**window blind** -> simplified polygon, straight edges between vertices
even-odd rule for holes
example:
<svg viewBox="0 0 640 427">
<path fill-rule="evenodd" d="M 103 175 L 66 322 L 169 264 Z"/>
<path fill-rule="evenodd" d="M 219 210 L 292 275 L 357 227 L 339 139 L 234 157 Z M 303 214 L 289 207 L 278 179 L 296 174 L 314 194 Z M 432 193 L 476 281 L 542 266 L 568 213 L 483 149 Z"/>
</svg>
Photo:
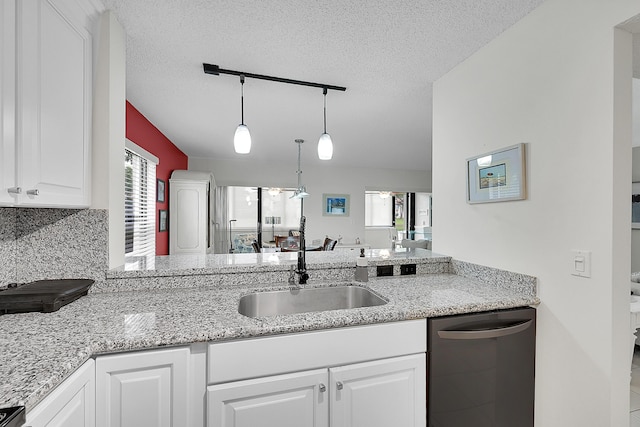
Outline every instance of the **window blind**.
<svg viewBox="0 0 640 427">
<path fill-rule="evenodd" d="M 146 159 L 130 150 L 125 148 L 125 187 L 124 191 L 125 201 L 125 256 L 155 256 L 155 228 L 156 218 L 155 214 L 156 184 L 156 165 L 153 161 Z"/>
</svg>

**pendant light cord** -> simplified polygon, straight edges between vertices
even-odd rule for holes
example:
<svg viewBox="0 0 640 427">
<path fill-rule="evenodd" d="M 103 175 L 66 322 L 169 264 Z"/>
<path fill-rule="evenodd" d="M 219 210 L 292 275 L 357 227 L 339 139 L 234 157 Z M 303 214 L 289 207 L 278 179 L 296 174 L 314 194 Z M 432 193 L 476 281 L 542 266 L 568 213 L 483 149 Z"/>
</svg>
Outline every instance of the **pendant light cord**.
<svg viewBox="0 0 640 427">
<path fill-rule="evenodd" d="M 298 144 L 298 168 L 297 172 L 298 178 L 298 191 L 300 191 L 301 185 L 301 173 L 302 173 L 300 165 L 301 165 L 301 148 L 302 140 L 298 140 L 294 141 Z"/>
<path fill-rule="evenodd" d="M 326 102 L 327 88 L 325 87 L 323 88 L 324 106 L 324 132 L 326 135 Z"/>
<path fill-rule="evenodd" d="M 244 108 L 244 87 L 245 77 L 244 75 L 240 75 L 241 89 L 241 124 L 244 125 L 244 116 L 243 112 Z"/>
</svg>

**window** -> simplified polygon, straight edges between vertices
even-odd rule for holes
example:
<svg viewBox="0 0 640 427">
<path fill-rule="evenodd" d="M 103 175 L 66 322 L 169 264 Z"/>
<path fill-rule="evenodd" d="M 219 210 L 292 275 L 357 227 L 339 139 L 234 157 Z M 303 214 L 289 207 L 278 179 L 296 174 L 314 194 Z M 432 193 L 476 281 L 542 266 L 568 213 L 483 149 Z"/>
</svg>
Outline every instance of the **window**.
<svg viewBox="0 0 640 427">
<path fill-rule="evenodd" d="M 124 191 L 125 201 L 125 257 L 155 257 L 155 227 L 156 170 L 157 158 L 127 141 L 127 147 L 125 151 L 125 187 Z"/>
<path fill-rule="evenodd" d="M 415 200 L 416 204 L 415 211 L 415 239 L 424 239 L 431 240 L 431 231 L 432 221 L 431 210 L 432 198 L 430 193 L 415 193 Z"/>
<path fill-rule="evenodd" d="M 298 229 L 300 221 L 300 199 L 291 199 L 295 190 L 282 189 L 277 191 L 266 189 L 262 189 L 262 205 L 263 225 L 267 225 L 270 232 L 265 236 L 272 240 L 273 231 L 287 231 L 291 229 Z"/>
<path fill-rule="evenodd" d="M 399 241 L 405 238 L 414 239 L 431 239 L 431 202 L 431 193 L 412 193 L 381 191 L 365 191 L 365 227 L 395 227 Z"/>
<path fill-rule="evenodd" d="M 390 192 L 372 191 L 365 191 L 365 226 L 385 226 L 389 227 L 393 226 L 393 212 L 392 207 L 393 199 Z"/>
<path fill-rule="evenodd" d="M 300 199 L 290 199 L 295 190 L 290 189 L 270 189 L 258 187 L 230 187 L 228 189 L 228 217 L 230 221 L 231 233 L 234 252 L 249 252 L 253 250 L 250 245 L 251 241 L 258 240 L 258 233 L 262 232 L 261 241 L 266 242 L 275 240 L 274 235 L 287 235 L 289 230 L 299 228 L 300 214 Z M 262 230 L 257 229 L 258 215 L 261 215 Z"/>
</svg>

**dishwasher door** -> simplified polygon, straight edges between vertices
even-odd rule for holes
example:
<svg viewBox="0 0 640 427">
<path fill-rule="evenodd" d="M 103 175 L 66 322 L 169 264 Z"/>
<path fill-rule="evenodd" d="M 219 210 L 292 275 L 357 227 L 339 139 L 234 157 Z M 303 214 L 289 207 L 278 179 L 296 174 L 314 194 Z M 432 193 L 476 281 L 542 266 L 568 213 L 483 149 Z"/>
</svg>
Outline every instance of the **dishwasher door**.
<svg viewBox="0 0 640 427">
<path fill-rule="evenodd" d="M 515 309 L 428 319 L 428 427 L 532 427 L 534 422 L 535 320 L 536 310 L 530 307 Z"/>
</svg>

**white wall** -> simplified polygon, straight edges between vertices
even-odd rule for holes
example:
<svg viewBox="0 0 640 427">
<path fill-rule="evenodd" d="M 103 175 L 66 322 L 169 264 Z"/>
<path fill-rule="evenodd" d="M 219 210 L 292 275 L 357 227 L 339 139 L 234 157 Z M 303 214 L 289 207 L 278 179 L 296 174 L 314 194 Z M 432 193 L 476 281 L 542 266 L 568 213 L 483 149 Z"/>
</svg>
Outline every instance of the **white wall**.
<svg viewBox="0 0 640 427">
<path fill-rule="evenodd" d="M 632 229 L 631 263 L 631 272 L 640 272 L 640 229 Z M 640 147 L 634 145 L 633 152 L 633 159 L 632 163 L 633 167 L 632 178 L 632 194 L 640 194 Z M 634 91 L 634 99 L 633 103 L 634 107 L 634 113 L 633 122 L 634 126 L 633 130 L 635 139 L 636 135 L 636 120 L 640 125 L 640 117 L 635 117 L 635 107 L 640 107 L 640 91 L 637 93 L 639 96 L 637 99 L 635 90 Z M 640 80 L 634 78 L 634 89 L 635 89 L 635 83 Z"/>
<path fill-rule="evenodd" d="M 633 91 L 633 102 L 632 115 L 633 125 L 632 129 L 633 135 L 632 143 L 633 147 L 640 147 L 640 79 L 634 78 L 632 83 Z M 635 46 L 636 51 L 640 50 L 640 46 Z M 635 175 L 635 169 L 634 172 Z"/>
<path fill-rule="evenodd" d="M 593 426 L 624 426 L 629 424 L 629 290 L 631 138 L 631 35 L 613 27 L 640 12 L 640 2 L 628 0 L 549 0 L 434 84 L 433 164 L 434 250 L 463 260 L 538 276 L 539 294 L 536 381 L 536 427 Z M 521 142 L 527 143 L 527 201 L 467 205 L 466 200 L 466 158 Z M 569 274 L 571 249 L 592 250 L 592 278 L 579 278 Z"/>
<path fill-rule="evenodd" d="M 123 159 L 125 136 L 125 67 L 125 36 L 124 31 L 111 11 L 105 11 L 101 16 L 94 36 L 94 76 L 92 166 L 92 209 L 109 209 L 109 268 L 113 268 L 124 264 L 124 201 L 123 194 L 124 182 Z"/>
<path fill-rule="evenodd" d="M 302 160 L 302 182 L 311 196 L 304 200 L 304 209 L 307 220 L 307 240 L 322 239 L 327 235 L 336 239 L 341 234 L 344 243 L 354 242 L 357 237 L 364 242 L 364 210 L 365 190 L 385 190 L 431 192 L 431 179 L 428 172 L 393 169 L 333 168 L 328 161 L 327 166 L 306 166 Z M 286 187 L 293 188 L 297 186 L 296 164 L 276 164 L 244 159 L 228 159 L 220 160 L 189 157 L 189 170 L 213 172 L 218 186 L 243 186 Z M 326 217 L 322 215 L 322 193 L 350 194 L 350 215 L 346 217 Z"/>
</svg>

